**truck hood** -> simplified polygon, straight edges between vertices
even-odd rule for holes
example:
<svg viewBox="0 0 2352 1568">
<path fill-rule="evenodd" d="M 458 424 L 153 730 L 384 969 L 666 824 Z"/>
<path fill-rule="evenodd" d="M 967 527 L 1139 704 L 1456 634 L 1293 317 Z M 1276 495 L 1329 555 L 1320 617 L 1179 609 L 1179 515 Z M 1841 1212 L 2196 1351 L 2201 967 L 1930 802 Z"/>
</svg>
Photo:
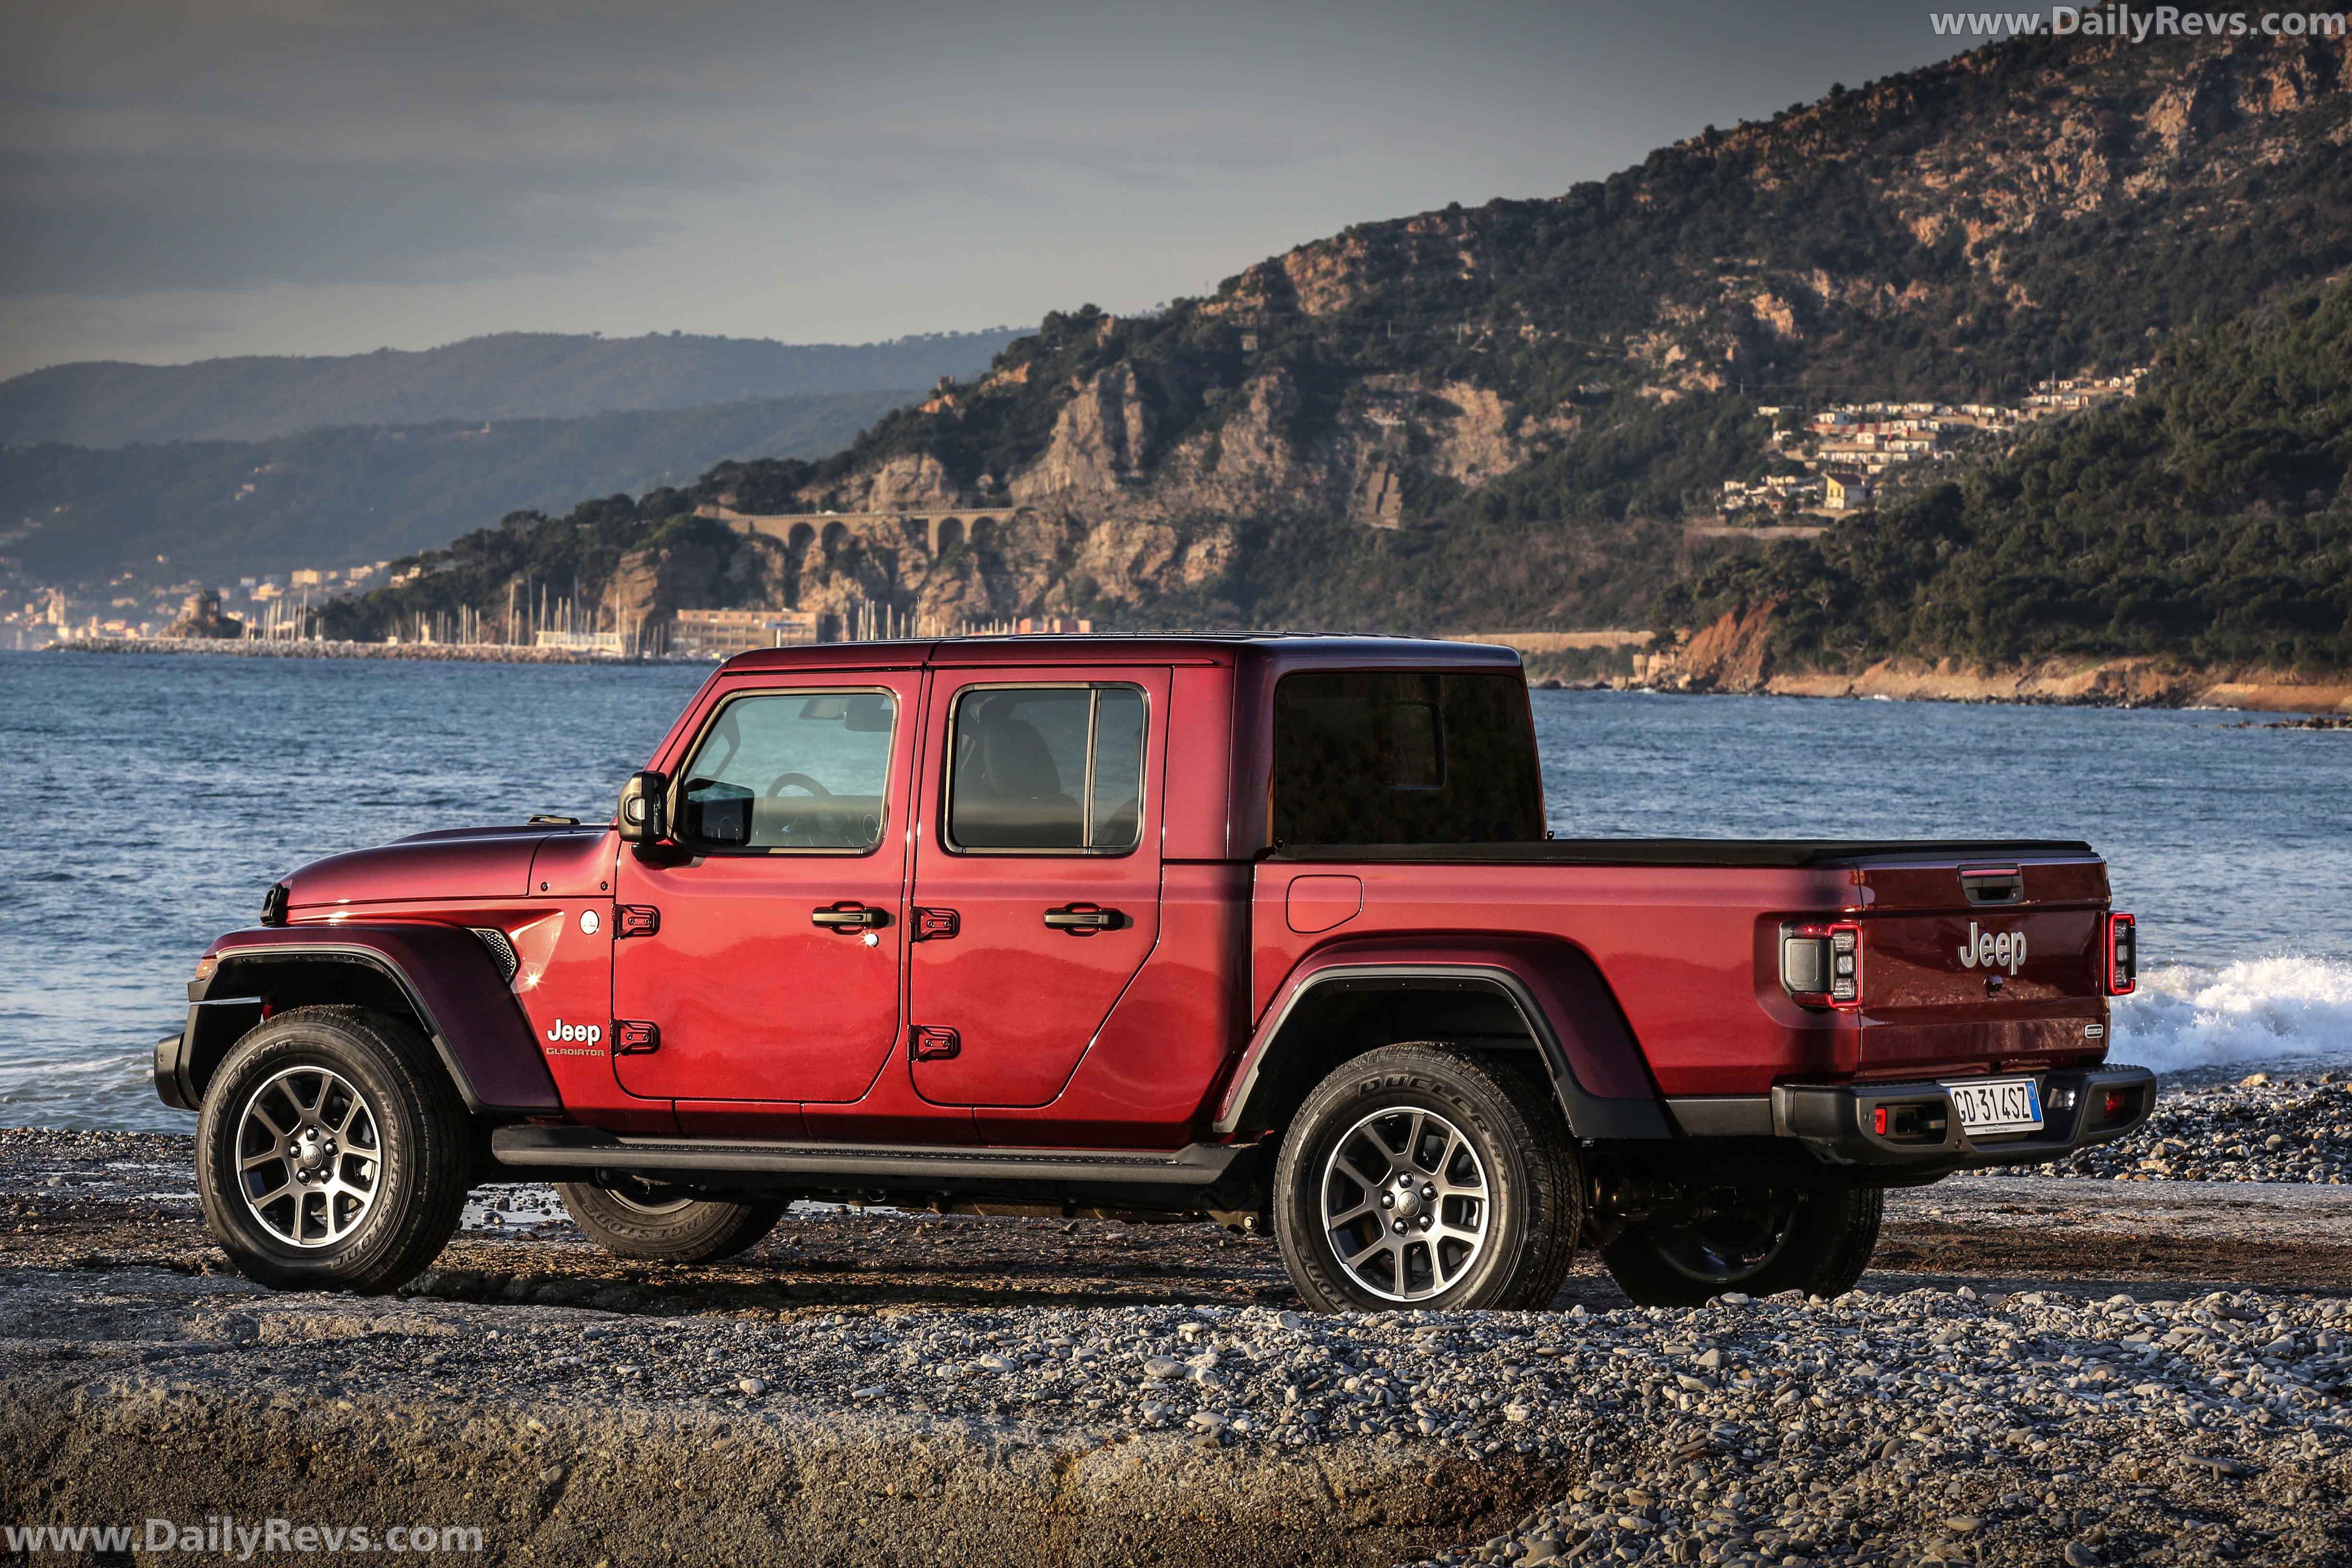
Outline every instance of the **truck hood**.
<svg viewBox="0 0 2352 1568">
<path fill-rule="evenodd" d="M 307 910 L 315 916 L 335 907 L 416 900 L 519 898 L 530 893 L 531 860 L 544 841 L 565 829 L 551 827 L 488 827 L 427 832 L 376 847 L 331 857 L 307 865 L 288 878 L 289 912 Z"/>
</svg>

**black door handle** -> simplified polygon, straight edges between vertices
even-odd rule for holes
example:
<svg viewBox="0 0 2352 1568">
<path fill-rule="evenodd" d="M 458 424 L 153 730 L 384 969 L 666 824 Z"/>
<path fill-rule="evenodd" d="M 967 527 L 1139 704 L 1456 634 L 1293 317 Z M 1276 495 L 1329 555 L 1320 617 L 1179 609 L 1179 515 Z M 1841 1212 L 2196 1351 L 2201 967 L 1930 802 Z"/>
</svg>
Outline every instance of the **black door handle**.
<svg viewBox="0 0 2352 1568">
<path fill-rule="evenodd" d="M 1126 924 L 1122 911 L 1088 905 L 1072 905 L 1064 908 L 1048 910 L 1044 914 L 1044 922 L 1049 928 L 1065 931 L 1075 935 L 1085 935 L 1102 931 L 1119 929 Z"/>
<path fill-rule="evenodd" d="M 810 916 L 814 924 L 837 931 L 855 931 L 878 928 L 888 924 L 888 913 L 884 910 L 851 903 L 816 908 Z"/>
</svg>

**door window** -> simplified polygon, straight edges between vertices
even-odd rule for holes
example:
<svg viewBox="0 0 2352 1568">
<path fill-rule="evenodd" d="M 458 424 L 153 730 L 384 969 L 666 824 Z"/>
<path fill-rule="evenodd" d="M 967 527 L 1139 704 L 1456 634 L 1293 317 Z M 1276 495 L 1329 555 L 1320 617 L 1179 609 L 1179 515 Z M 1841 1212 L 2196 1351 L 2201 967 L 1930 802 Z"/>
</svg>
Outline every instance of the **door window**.
<svg viewBox="0 0 2352 1568">
<path fill-rule="evenodd" d="M 683 842 L 719 849 L 869 853 L 880 844 L 886 817 L 885 801 L 898 703 L 889 691 L 836 690 L 819 692 L 764 692 L 733 699 L 722 708 L 683 773 L 677 831 Z"/>
<path fill-rule="evenodd" d="M 1143 690 L 1128 685 L 975 688 L 958 697 L 950 730 L 947 824 L 948 847 L 959 852 L 1002 853 L 1126 854 L 1136 848 L 1139 835 L 1146 719 Z"/>
</svg>

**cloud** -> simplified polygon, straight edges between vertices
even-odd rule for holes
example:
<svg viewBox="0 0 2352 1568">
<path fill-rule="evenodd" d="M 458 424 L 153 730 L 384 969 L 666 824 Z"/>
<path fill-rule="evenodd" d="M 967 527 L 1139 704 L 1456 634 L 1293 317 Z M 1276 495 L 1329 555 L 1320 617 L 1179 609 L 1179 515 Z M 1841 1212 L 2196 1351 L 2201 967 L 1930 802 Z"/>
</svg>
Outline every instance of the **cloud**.
<svg viewBox="0 0 2352 1568">
<path fill-rule="evenodd" d="M 423 299 L 470 324 L 528 313 L 533 325 L 630 330 L 676 290 L 726 284 L 691 304 L 730 313 L 703 330 L 817 334 L 844 311 L 887 335 L 893 297 L 919 328 L 950 302 L 983 321 L 1027 315 L 1046 285 L 1108 300 L 1198 290 L 1244 262 L 1340 225 L 1455 200 L 1553 194 L 1675 137 L 1936 52 L 1923 27 L 1858 0 L 1777 16 L 1724 0 L 1661 0 L 1636 12 L 1525 0 L 1449 7 L 1397 0 L 865 0 L 854 6 L 729 0 L 56 0 L 13 8 L 0 89 L 0 323 L 72 299 L 124 307 L 57 319 L 159 322 L 170 310 L 237 322 L 224 349 L 261 321 L 358 321 L 341 330 L 378 342 L 413 335 Z M 74 351 L 66 333 L 0 343 L 0 363 Z M 107 334 L 88 351 L 141 353 L 139 338 Z M 173 353 L 179 336 L 157 331 L 147 353 Z"/>
</svg>

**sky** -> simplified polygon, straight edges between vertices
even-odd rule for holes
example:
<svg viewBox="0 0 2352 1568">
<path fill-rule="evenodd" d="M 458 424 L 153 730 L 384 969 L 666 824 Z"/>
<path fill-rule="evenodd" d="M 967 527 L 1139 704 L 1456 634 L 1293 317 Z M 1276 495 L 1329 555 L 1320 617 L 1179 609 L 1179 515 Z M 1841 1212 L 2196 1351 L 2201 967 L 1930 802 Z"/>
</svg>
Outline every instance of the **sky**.
<svg viewBox="0 0 2352 1568">
<path fill-rule="evenodd" d="M 1640 160 L 1652 147 L 1950 55 L 1923 8 L 1849 0 L 1803 6 L 1664 0 L 1637 5 L 1170 0 L 1156 4 L 736 4 L 680 0 L 72 0 L 0 4 L 0 375 L 86 358 L 173 363 L 225 355 L 422 348 L 491 331 L 675 331 L 840 342 L 1018 323 L 1088 300 L 1126 311 L 1208 289 L 1252 262 L 1355 223 L 1498 196 L 1543 197 Z"/>
</svg>

